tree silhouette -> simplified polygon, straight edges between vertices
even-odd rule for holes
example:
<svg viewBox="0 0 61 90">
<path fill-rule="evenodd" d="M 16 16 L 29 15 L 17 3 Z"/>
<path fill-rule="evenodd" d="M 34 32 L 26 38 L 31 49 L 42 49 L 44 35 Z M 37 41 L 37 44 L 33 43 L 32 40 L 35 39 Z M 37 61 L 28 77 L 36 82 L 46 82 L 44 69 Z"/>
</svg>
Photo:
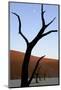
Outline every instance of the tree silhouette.
<svg viewBox="0 0 61 90">
<path fill-rule="evenodd" d="M 38 83 L 38 73 L 36 73 L 35 76 L 36 83 Z"/>
<path fill-rule="evenodd" d="M 46 78 L 46 73 L 44 73 L 44 81 Z"/>
<path fill-rule="evenodd" d="M 32 74 L 29 80 L 28 79 L 28 67 L 30 59 L 31 53 L 32 50 L 39 40 L 43 38 L 43 37 L 48 35 L 49 34 L 53 32 L 57 32 L 57 30 L 49 30 L 49 31 L 45 33 L 46 28 L 56 19 L 54 17 L 53 20 L 51 20 L 47 25 L 45 22 L 45 18 L 44 17 L 45 11 L 43 9 L 43 3 L 41 6 L 41 17 L 42 23 L 42 27 L 35 38 L 30 42 L 28 41 L 26 37 L 25 37 L 21 31 L 21 21 L 19 15 L 13 12 L 12 13 L 17 16 L 19 24 L 19 33 L 23 38 L 25 41 L 27 45 L 26 52 L 24 58 L 24 60 L 22 66 L 21 79 L 21 87 L 28 87 L 29 86 L 31 82 L 35 72 L 37 68 L 40 61 L 40 60 L 44 60 L 43 59 L 45 56 L 46 55 L 42 56 L 39 60 L 38 59 L 36 65 Z"/>
<path fill-rule="evenodd" d="M 41 66 L 41 62 L 40 65 L 39 63 L 35 74 L 35 80 L 37 84 L 38 82 L 38 78 L 41 82 L 40 70 Z"/>
</svg>

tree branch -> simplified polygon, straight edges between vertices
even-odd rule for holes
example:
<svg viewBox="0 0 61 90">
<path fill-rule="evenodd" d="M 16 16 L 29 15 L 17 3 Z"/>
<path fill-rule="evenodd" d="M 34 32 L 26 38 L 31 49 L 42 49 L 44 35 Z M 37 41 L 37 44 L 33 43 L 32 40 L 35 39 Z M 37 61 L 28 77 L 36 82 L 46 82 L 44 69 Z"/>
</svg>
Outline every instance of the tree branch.
<svg viewBox="0 0 61 90">
<path fill-rule="evenodd" d="M 37 62 L 33 72 L 31 76 L 29 82 L 28 80 L 28 84 L 30 84 L 36 71 L 39 64 L 40 60 L 44 60 L 42 59 L 46 56 L 45 55 L 41 57 L 40 57 Z"/>
<path fill-rule="evenodd" d="M 44 15 L 45 11 L 43 11 L 43 3 L 41 6 L 41 17 L 42 23 L 42 27 L 39 32 L 41 34 L 44 32 L 45 28 L 45 22 Z"/>
<path fill-rule="evenodd" d="M 44 15 L 45 11 L 43 11 L 43 5 L 41 6 L 41 10 L 42 22 L 42 27 L 35 38 L 31 41 L 31 44 L 33 48 L 39 40 L 44 36 L 45 36 L 50 33 L 53 32 L 58 32 L 55 30 L 53 31 L 53 30 L 46 33 L 44 33 L 45 29 L 54 21 L 56 17 L 54 19 L 53 17 L 53 21 L 52 19 L 48 24 L 45 24 L 45 22 Z"/>
<path fill-rule="evenodd" d="M 53 32 L 57 32 L 59 30 L 52 30 L 47 32 L 43 34 L 42 33 L 42 37 L 43 37 Z"/>
<path fill-rule="evenodd" d="M 45 11 L 43 11 L 43 3 L 41 6 L 41 15 L 42 23 L 42 27 L 46 26 L 45 25 L 44 15 Z"/>
<path fill-rule="evenodd" d="M 13 12 L 12 13 L 17 16 L 19 23 L 19 34 L 23 37 L 27 44 L 28 46 L 29 43 L 26 37 L 22 34 L 21 29 L 21 21 L 19 15 Z"/>
<path fill-rule="evenodd" d="M 54 19 L 50 21 L 46 26 L 47 27 L 54 21 L 56 17 L 54 18 L 52 18 Z"/>
</svg>

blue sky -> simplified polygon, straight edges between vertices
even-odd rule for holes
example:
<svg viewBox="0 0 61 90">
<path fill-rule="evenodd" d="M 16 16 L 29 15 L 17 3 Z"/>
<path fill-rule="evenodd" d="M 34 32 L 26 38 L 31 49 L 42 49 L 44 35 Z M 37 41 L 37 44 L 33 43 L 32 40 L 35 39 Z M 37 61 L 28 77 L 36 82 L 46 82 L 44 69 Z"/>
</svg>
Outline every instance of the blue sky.
<svg viewBox="0 0 61 90">
<path fill-rule="evenodd" d="M 26 52 L 26 43 L 22 37 L 18 32 L 18 20 L 16 16 L 11 13 L 11 12 L 15 12 L 16 13 L 20 16 L 21 20 L 21 25 L 22 23 L 21 30 L 24 35 L 25 35 L 29 42 L 33 40 L 39 31 L 42 26 L 41 15 L 41 4 L 33 4 L 17 3 L 12 3 L 11 1 L 10 6 L 10 50 L 14 50 L 24 52 Z M 52 33 L 44 37 L 40 40 L 39 41 L 33 49 L 31 54 L 34 55 L 39 56 L 46 55 L 46 57 L 53 58 L 58 58 L 58 33 L 56 32 L 54 33 Z M 55 21 L 44 31 L 46 32 L 50 30 L 58 30 L 58 6 L 56 5 L 45 5 L 44 3 L 43 8 L 45 11 L 46 11 L 44 16 L 46 24 L 50 22 L 54 17 L 56 17 Z"/>
</svg>

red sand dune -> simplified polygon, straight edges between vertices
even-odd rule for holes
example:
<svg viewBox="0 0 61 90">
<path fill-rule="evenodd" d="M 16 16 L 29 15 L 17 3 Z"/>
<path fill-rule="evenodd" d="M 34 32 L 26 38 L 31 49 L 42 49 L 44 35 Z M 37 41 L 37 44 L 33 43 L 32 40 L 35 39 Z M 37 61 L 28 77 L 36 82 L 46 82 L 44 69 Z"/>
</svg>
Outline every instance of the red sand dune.
<svg viewBox="0 0 61 90">
<path fill-rule="evenodd" d="M 10 71 L 10 79 L 20 79 L 21 77 L 21 70 L 24 57 L 24 53 L 16 51 L 11 50 L 10 53 L 10 59 L 9 63 L 10 63 L 9 67 Z M 40 73 L 38 74 L 42 76 L 40 77 L 43 77 L 45 73 L 46 77 L 58 77 L 58 70 L 59 60 L 46 58 L 43 58 L 42 62 L 41 60 L 40 62 L 36 72 Z M 28 70 L 29 76 L 30 77 L 35 67 L 37 61 L 39 57 L 33 56 L 31 56 Z"/>
</svg>

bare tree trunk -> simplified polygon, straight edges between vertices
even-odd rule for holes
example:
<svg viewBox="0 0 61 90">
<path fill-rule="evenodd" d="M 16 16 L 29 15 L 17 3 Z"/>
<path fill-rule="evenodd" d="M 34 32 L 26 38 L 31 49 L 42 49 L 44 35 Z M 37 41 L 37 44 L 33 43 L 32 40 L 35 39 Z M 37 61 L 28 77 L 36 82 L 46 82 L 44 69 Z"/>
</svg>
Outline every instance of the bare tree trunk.
<svg viewBox="0 0 61 90">
<path fill-rule="evenodd" d="M 46 73 L 44 73 L 44 81 L 46 78 Z"/>
<path fill-rule="evenodd" d="M 34 74 L 36 71 L 39 63 L 41 59 L 45 57 L 45 56 L 40 57 L 37 61 L 36 65 L 31 76 L 29 80 L 28 79 L 28 67 L 30 59 L 31 53 L 33 46 L 34 45 L 29 44 L 28 45 L 25 55 L 22 67 L 21 76 L 21 87 L 28 87 L 30 84 L 33 78 Z"/>
<path fill-rule="evenodd" d="M 41 76 L 39 74 L 39 79 L 41 82 Z"/>
<path fill-rule="evenodd" d="M 28 83 L 28 66 L 31 54 L 32 48 L 31 47 L 27 47 L 27 48 L 24 59 L 22 67 L 21 78 L 21 87 L 28 87 L 29 86 Z"/>
<path fill-rule="evenodd" d="M 36 77 L 35 78 L 37 84 L 38 82 L 38 73 L 36 73 Z"/>
</svg>

